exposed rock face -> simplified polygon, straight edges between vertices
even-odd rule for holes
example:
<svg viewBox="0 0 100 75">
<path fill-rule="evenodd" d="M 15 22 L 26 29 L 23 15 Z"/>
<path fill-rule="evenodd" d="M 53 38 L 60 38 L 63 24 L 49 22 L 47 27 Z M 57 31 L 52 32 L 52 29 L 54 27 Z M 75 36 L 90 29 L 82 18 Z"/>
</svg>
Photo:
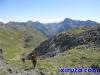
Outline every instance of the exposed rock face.
<svg viewBox="0 0 100 75">
<path fill-rule="evenodd" d="M 79 44 L 89 44 L 89 43 L 94 43 L 95 44 L 95 46 L 97 46 L 100 45 L 100 27 L 97 27 L 91 30 L 88 30 L 88 31 L 83 32 L 82 33 L 76 36 L 77 40 L 76 41 L 77 41 L 77 43 L 79 43 Z M 77 40 L 78 40 L 78 41 Z"/>
<path fill-rule="evenodd" d="M 57 36 L 53 36 L 53 37 L 47 40 L 40 44 L 41 45 L 37 47 L 34 51 L 38 56 L 42 56 L 42 55 L 47 57 L 51 57 L 57 55 L 57 54 L 65 51 L 73 47 L 75 47 L 79 45 L 86 45 L 90 47 L 95 47 L 93 48 L 98 47 L 100 46 L 100 27 L 95 27 L 93 28 L 92 28 L 89 30 L 83 32 L 79 34 L 74 35 L 70 35 L 66 33 L 62 33 Z"/>
</svg>

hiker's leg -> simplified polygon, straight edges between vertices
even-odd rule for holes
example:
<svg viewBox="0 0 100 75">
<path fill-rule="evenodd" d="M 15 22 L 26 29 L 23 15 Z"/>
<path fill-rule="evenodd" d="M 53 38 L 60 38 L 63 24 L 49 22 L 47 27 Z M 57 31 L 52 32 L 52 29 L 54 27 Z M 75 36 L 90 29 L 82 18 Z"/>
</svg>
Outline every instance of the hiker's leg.
<svg viewBox="0 0 100 75">
<path fill-rule="evenodd" d="M 35 69 L 36 63 L 36 61 L 32 61 L 32 63 Z"/>
</svg>

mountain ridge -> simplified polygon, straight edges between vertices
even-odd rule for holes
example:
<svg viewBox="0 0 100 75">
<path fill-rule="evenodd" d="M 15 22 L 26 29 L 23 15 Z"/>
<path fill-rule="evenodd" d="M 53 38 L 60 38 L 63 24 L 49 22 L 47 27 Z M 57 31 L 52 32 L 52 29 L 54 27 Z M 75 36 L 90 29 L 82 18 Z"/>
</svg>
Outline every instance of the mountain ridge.
<svg viewBox="0 0 100 75">
<path fill-rule="evenodd" d="M 52 37 L 50 36 L 55 35 L 61 32 L 63 32 L 70 29 L 70 28 L 84 26 L 94 26 L 99 24 L 99 23 L 94 21 L 88 20 L 84 21 L 80 20 L 74 20 L 69 18 L 65 18 L 63 21 L 51 23 L 42 23 L 38 21 L 34 22 L 29 20 L 30 21 L 24 22 L 17 22 L 11 21 L 5 24 L 8 25 L 12 26 L 21 27 L 28 26 L 36 29 L 41 32 L 47 37 Z"/>
</svg>

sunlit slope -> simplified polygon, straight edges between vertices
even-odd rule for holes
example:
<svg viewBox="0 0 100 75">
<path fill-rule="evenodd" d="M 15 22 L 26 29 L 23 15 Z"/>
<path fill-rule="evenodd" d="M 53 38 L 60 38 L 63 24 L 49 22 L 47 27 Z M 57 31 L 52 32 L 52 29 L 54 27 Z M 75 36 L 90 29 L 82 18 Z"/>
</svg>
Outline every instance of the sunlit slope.
<svg viewBox="0 0 100 75">
<path fill-rule="evenodd" d="M 20 54 L 25 53 L 23 52 L 28 52 L 32 50 L 37 46 L 41 43 L 39 42 L 42 42 L 45 38 L 42 34 L 34 29 L 30 28 L 26 27 L 28 28 L 18 29 L 13 27 L 10 27 L 6 28 L 0 28 L 0 48 L 3 48 L 4 52 L 4 57 L 8 60 L 14 59 L 13 60 L 15 59 L 16 61 L 16 58 L 19 59 Z M 29 43 L 28 47 L 24 47 L 25 39 L 26 39 L 30 40 L 27 42 Z"/>
</svg>

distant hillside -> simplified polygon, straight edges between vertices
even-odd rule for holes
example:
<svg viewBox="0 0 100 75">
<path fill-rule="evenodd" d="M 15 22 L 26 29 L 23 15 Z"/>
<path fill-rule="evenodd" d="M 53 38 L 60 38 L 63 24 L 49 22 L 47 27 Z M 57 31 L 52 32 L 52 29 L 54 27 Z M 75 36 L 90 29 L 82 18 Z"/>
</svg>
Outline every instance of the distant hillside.
<svg viewBox="0 0 100 75">
<path fill-rule="evenodd" d="M 20 29 L 22 29 L 26 27 L 29 27 L 34 29 L 42 33 L 44 36 L 49 37 L 50 35 L 48 31 L 42 23 L 38 22 L 34 22 L 30 21 L 26 22 L 11 22 L 13 21 L 9 22 L 8 21 L 7 26 L 11 26 L 16 27 Z"/>
<path fill-rule="evenodd" d="M 34 29 L 30 27 L 24 27 L 21 29 L 20 29 L 16 27 L 10 26 L 5 25 L 7 24 L 1 23 L 0 26 L 0 49 L 1 47 L 4 51 L 5 58 L 8 60 L 12 59 L 16 59 L 17 55 L 19 60 L 20 53 L 21 54 L 25 52 L 28 52 L 35 48 L 37 46 L 43 41 L 47 38 L 45 37 L 44 36 L 41 32 L 40 32 L 35 29 Z"/>
</svg>

